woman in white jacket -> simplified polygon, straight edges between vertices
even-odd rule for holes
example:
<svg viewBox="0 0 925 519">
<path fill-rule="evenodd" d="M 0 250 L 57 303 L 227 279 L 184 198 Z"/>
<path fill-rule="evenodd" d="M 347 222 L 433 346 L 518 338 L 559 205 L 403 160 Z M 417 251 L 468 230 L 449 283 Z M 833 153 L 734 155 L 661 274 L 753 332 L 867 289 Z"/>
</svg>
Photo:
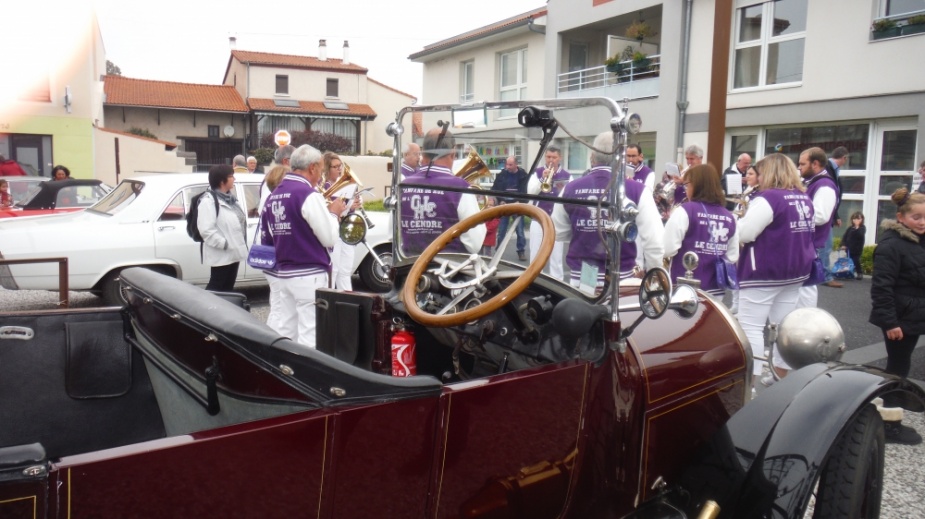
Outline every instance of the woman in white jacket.
<svg viewBox="0 0 925 519">
<path fill-rule="evenodd" d="M 234 171 L 230 165 L 215 165 L 209 171 L 210 190 L 199 199 L 197 227 L 203 238 L 203 262 L 211 267 L 210 279 L 206 289 L 212 291 L 231 291 L 234 287 L 240 263 L 247 255 L 245 214 L 238 204 L 234 191 Z M 217 213 L 215 200 L 219 200 Z"/>
</svg>

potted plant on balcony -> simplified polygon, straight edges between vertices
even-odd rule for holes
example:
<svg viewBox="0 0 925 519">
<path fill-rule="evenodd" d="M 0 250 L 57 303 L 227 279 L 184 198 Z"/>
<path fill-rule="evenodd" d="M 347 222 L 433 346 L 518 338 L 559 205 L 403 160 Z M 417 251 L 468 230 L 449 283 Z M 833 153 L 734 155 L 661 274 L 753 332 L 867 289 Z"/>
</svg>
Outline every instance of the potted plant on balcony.
<svg viewBox="0 0 925 519">
<path fill-rule="evenodd" d="M 624 66 L 621 55 L 617 54 L 611 57 L 604 60 L 605 68 L 608 72 L 614 73 L 618 75 L 623 71 Z"/>
<path fill-rule="evenodd" d="M 925 14 L 921 14 L 910 17 L 907 21 L 907 25 L 902 28 L 902 35 L 922 33 L 925 32 Z"/>
<path fill-rule="evenodd" d="M 899 36 L 902 30 L 897 26 L 895 21 L 890 19 L 878 19 L 872 25 L 872 32 L 874 40 Z"/>
<path fill-rule="evenodd" d="M 654 36 L 654 32 L 652 28 L 648 23 L 641 20 L 633 21 L 626 30 L 625 35 L 626 37 L 640 41 L 647 37 Z"/>
<path fill-rule="evenodd" d="M 632 58 L 633 69 L 636 74 L 647 72 L 650 70 L 651 64 L 651 60 L 646 53 L 641 51 L 637 51 L 633 53 Z"/>
</svg>

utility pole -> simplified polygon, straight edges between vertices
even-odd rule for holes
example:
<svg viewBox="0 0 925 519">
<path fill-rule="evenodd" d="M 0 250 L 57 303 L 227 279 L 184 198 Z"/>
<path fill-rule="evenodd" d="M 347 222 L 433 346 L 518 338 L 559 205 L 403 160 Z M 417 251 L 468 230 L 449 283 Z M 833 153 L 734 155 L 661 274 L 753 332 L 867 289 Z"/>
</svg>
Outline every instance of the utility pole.
<svg viewBox="0 0 925 519">
<path fill-rule="evenodd" d="M 732 18 L 734 8 L 732 0 L 715 0 L 713 46 L 708 125 L 708 134 L 706 162 L 711 163 L 719 173 L 724 170 L 724 148 L 726 124 L 726 109 Z"/>
</svg>

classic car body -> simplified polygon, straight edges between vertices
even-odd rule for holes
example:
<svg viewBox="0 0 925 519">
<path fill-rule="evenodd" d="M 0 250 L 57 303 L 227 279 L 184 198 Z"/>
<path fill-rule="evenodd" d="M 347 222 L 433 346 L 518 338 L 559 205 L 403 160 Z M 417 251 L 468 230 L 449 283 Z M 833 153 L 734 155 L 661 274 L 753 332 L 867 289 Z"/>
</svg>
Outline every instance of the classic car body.
<svg viewBox="0 0 925 519">
<path fill-rule="evenodd" d="M 82 210 L 94 204 L 111 191 L 110 187 L 95 179 L 66 179 L 68 180 L 41 182 L 37 183 L 10 208 L 0 209 L 0 218 L 35 216 L 72 212 Z"/>
<path fill-rule="evenodd" d="M 10 186 L 10 191 L 12 198 L 14 204 L 22 201 L 31 190 L 35 186 L 41 183 L 50 180 L 46 177 L 28 176 L 0 176 L 0 180 L 6 180 Z"/>
<path fill-rule="evenodd" d="M 69 289 L 96 292 L 110 304 L 122 304 L 117 275 L 121 270 L 133 266 L 144 266 L 197 285 L 207 285 L 211 268 L 201 263 L 200 244 L 192 241 L 186 232 L 184 220 L 191 198 L 208 187 L 207 174 L 150 174 L 124 180 L 106 197 L 83 212 L 0 222 L 0 257 L 9 260 L 68 257 Z M 0 266 L 0 285 L 8 289 L 56 290 L 58 286 L 58 265 L 48 263 Z M 247 216 L 249 244 L 258 221 L 257 210 L 262 175 L 238 174 L 236 183 L 237 197 Z M 373 246 L 382 246 L 389 241 L 389 218 L 387 213 L 368 213 L 378 224 L 368 238 Z M 239 269 L 237 286 L 263 285 L 267 282 L 262 272 L 247 266 L 245 261 Z M 357 249 L 354 270 L 366 259 L 367 247 L 360 245 Z"/>
<path fill-rule="evenodd" d="M 560 517 L 802 517 L 815 495 L 815 517 L 876 517 L 883 458 L 882 426 L 869 401 L 887 391 L 904 394 L 909 408 L 921 410 L 925 396 L 916 386 L 873 369 L 824 362 L 800 368 L 752 399 L 752 352 L 734 318 L 722 305 L 686 286 L 672 291 L 665 272 L 654 268 L 641 283 L 584 291 L 513 262 L 465 254 L 431 253 L 475 220 L 458 223 L 419 256 L 402 254 L 398 205 L 391 276 L 396 289 L 386 294 L 319 290 L 317 351 L 277 334 L 229 299 L 147 269 L 126 269 L 121 275 L 126 307 L 0 315 L 0 514 L 4 517 L 387 517 L 391 518 Z M 626 110 L 605 99 L 536 102 L 584 138 L 611 129 L 625 144 Z M 399 326 L 413 333 L 417 341 L 416 376 L 391 377 L 391 340 Z M 844 440 L 867 430 L 859 468 L 845 469 Z M 617 158 L 612 194 L 598 209 L 621 208 L 622 159 Z M 414 112 L 445 112 L 456 107 L 411 107 L 401 112 L 392 130 L 399 150 L 402 124 Z M 828 490 L 834 475 L 857 483 L 852 495 Z M 530 210 L 514 204 L 478 214 L 479 218 Z M 535 105 L 521 101 L 480 105 L 514 111 Z M 426 324 L 437 307 L 456 324 Z M 630 211 L 612 211 L 614 222 L 625 224 Z M 616 225 L 601 236 L 614 246 Z M 499 307 L 491 303 L 497 294 L 507 294 Z M 522 137 L 534 130 L 509 128 Z M 462 264 L 458 277 L 446 271 Z M 598 121 L 581 129 L 577 121 Z M 404 187 L 394 180 L 393 194 Z"/>
</svg>

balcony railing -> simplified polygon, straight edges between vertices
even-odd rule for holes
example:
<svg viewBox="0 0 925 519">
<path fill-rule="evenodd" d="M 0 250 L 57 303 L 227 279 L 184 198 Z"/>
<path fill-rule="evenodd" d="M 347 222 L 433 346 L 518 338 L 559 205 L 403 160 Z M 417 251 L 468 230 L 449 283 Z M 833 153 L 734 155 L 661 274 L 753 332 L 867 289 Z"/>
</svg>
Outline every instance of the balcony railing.
<svg viewBox="0 0 925 519">
<path fill-rule="evenodd" d="M 557 87 L 558 97 L 567 98 L 593 96 L 604 96 L 618 99 L 625 97 L 631 98 L 653 97 L 658 95 L 658 77 L 660 73 L 660 55 L 648 56 L 649 64 L 642 67 L 630 61 L 621 62 L 616 72 L 610 71 L 603 65 L 559 74 Z"/>
</svg>

